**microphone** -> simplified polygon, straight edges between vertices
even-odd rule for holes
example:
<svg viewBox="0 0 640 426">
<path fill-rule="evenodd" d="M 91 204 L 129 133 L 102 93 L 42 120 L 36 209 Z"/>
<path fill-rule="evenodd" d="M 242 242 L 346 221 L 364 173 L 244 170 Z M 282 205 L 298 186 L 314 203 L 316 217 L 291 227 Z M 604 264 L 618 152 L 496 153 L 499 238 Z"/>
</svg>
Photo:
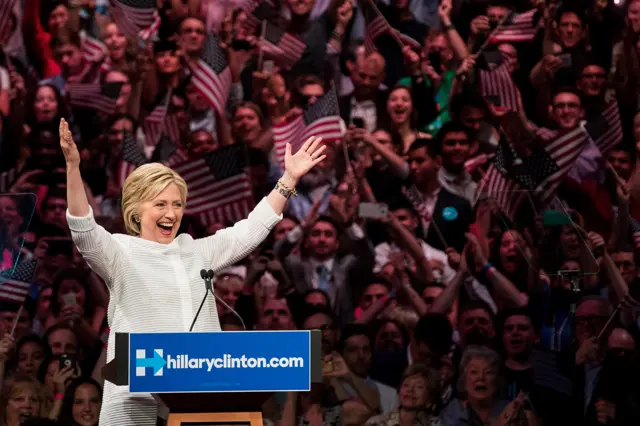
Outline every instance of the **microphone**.
<svg viewBox="0 0 640 426">
<path fill-rule="evenodd" d="M 211 278 L 212 280 L 214 274 L 212 270 L 208 270 L 209 284 L 209 288 L 214 298 L 227 308 L 227 309 L 237 317 L 241 323 L 244 330 L 246 331 L 247 329 L 245 324 L 241 316 L 223 300 L 223 299 L 216 295 L 211 284 Z M 201 273 L 202 275 L 202 270 Z"/>
<path fill-rule="evenodd" d="M 210 290 L 212 289 L 211 280 L 209 277 L 207 270 L 203 269 L 200 272 L 201 277 L 205 282 L 205 294 L 203 298 L 196 314 L 190 327 L 189 332 L 191 332 L 199 316 Z"/>
</svg>

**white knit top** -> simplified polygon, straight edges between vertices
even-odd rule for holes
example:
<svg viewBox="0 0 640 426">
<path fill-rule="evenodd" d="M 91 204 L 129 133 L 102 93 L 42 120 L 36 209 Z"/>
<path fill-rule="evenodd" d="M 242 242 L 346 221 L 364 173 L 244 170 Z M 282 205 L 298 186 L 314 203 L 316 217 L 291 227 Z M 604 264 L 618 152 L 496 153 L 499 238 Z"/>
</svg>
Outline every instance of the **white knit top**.
<svg viewBox="0 0 640 426">
<path fill-rule="evenodd" d="M 115 332 L 187 332 L 206 290 L 200 275 L 200 269 L 211 269 L 215 272 L 249 255 L 267 236 L 272 228 L 282 217 L 275 212 L 264 198 L 246 219 L 209 237 L 195 240 L 187 234 L 180 234 L 171 244 L 162 244 L 122 234 L 111 234 L 95 222 L 92 210 L 87 217 L 74 217 L 67 212 L 67 218 L 74 242 L 89 265 L 106 283 L 110 291 L 108 318 L 111 333 L 108 340 L 107 363 L 114 358 Z M 104 394 L 100 419 L 100 426 L 155 426 L 157 406 L 152 396 L 129 395 L 127 386 L 118 386 L 105 382 Z M 208 299 L 194 327 L 194 331 L 220 331 L 220 326 L 215 302 Z"/>
</svg>

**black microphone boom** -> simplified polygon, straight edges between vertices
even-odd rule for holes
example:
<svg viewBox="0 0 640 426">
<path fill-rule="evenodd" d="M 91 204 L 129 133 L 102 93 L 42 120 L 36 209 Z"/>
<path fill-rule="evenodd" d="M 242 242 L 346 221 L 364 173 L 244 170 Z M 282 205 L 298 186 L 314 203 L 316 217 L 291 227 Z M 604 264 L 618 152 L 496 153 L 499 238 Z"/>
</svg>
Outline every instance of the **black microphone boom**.
<svg viewBox="0 0 640 426">
<path fill-rule="evenodd" d="M 215 299 L 225 306 L 226 308 L 238 318 L 242 325 L 244 330 L 246 331 L 246 326 L 241 316 L 222 299 L 218 296 L 215 293 L 211 284 L 211 282 L 209 279 L 209 288 L 211 292 Z M 212 270 L 208 270 L 208 275 L 211 279 L 214 275 Z"/>
<path fill-rule="evenodd" d="M 200 272 L 201 278 L 204 279 L 205 283 L 205 294 L 203 298 L 196 314 L 190 327 L 189 331 L 190 333 L 193 329 L 198 317 L 199 317 L 201 311 L 209 293 L 209 289 L 211 288 L 211 282 L 205 269 L 202 269 Z"/>
</svg>

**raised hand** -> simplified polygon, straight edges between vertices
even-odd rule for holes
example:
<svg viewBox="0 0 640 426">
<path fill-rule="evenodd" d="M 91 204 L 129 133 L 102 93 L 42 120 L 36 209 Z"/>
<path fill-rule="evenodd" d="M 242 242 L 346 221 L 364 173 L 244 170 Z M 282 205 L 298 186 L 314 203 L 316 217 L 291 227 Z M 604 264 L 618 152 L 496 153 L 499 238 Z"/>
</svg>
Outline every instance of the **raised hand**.
<svg viewBox="0 0 640 426">
<path fill-rule="evenodd" d="M 326 158 L 326 155 L 322 155 L 322 152 L 326 149 L 326 145 L 321 145 L 322 138 L 310 137 L 298 151 L 294 154 L 292 154 L 292 148 L 290 144 L 286 144 L 285 161 L 285 171 L 289 176 L 297 181 L 301 177 L 307 173 L 312 168 Z"/>
<path fill-rule="evenodd" d="M 80 155 L 77 147 L 74 141 L 68 124 L 66 120 L 63 117 L 60 122 L 59 130 L 60 144 L 62 150 L 66 160 L 67 166 L 73 166 L 77 167 L 80 163 Z"/>
</svg>

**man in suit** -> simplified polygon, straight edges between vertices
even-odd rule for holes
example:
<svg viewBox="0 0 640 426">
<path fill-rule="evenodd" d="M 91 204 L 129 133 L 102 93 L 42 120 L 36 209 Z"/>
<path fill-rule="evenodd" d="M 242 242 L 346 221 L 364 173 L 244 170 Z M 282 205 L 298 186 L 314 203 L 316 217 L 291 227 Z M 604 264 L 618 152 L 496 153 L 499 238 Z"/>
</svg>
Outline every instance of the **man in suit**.
<svg viewBox="0 0 640 426">
<path fill-rule="evenodd" d="M 274 252 L 284 265 L 290 279 L 296 285 L 298 293 L 302 294 L 311 289 L 322 289 L 328 294 L 332 308 L 340 323 L 345 323 L 353 320 L 352 291 L 353 285 L 349 282 L 351 273 L 362 262 L 372 257 L 370 245 L 361 228 L 356 224 L 339 224 L 328 216 L 322 216 L 304 229 L 298 226 L 274 245 Z M 339 238 L 340 230 L 344 229 L 352 243 L 350 253 L 342 257 L 338 257 L 337 253 L 340 245 Z M 301 255 L 292 254 L 292 250 L 301 239 L 303 242 Z"/>
<path fill-rule="evenodd" d="M 351 71 L 351 78 L 354 88 L 352 93 L 348 95 L 340 97 L 338 101 L 341 117 L 348 126 L 352 121 L 353 118 L 362 118 L 365 128 L 370 132 L 376 130 L 379 114 L 386 109 L 386 104 L 388 93 L 380 88 L 385 75 L 385 60 L 379 53 L 375 52 L 360 60 L 356 60 Z"/>
<path fill-rule="evenodd" d="M 461 253 L 466 241 L 465 234 L 474 219 L 470 203 L 465 199 L 454 194 L 441 185 L 438 175 L 442 162 L 440 145 L 437 141 L 425 139 L 418 139 L 409 147 L 408 160 L 410 168 L 410 176 L 405 185 L 408 192 L 417 190 L 420 196 L 422 205 L 416 208 L 421 214 L 422 224 L 426 237 L 426 243 L 436 249 L 445 251 L 448 246 Z M 441 235 L 437 232 L 436 227 L 440 230 Z M 444 242 L 440 236 L 444 237 Z"/>
</svg>

